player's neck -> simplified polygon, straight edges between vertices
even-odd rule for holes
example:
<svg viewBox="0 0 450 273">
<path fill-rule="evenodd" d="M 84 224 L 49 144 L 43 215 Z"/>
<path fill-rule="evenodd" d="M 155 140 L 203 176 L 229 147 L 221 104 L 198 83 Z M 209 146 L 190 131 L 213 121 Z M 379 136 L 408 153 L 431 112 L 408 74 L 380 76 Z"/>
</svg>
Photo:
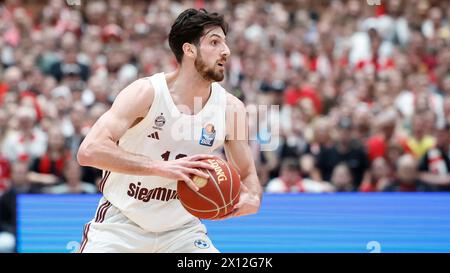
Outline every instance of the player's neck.
<svg viewBox="0 0 450 273">
<path fill-rule="evenodd" d="M 197 114 L 205 105 L 210 95 L 211 86 L 211 82 L 206 81 L 200 77 L 194 69 L 195 73 L 191 73 L 190 70 L 180 68 L 175 71 L 169 74 L 167 78 L 167 83 L 173 100 L 176 105 L 182 105 L 187 106 L 190 110 L 183 109 L 185 111 L 179 110 L 186 114 Z M 196 110 L 195 102 L 197 97 L 201 97 L 201 108 Z"/>
<path fill-rule="evenodd" d="M 172 90 L 176 92 L 180 91 L 188 97 L 208 97 L 209 95 L 211 83 L 210 81 L 207 81 L 201 77 L 194 67 L 190 68 L 182 67 L 177 69 L 175 73 L 176 75 L 175 80 L 172 86 Z"/>
</svg>

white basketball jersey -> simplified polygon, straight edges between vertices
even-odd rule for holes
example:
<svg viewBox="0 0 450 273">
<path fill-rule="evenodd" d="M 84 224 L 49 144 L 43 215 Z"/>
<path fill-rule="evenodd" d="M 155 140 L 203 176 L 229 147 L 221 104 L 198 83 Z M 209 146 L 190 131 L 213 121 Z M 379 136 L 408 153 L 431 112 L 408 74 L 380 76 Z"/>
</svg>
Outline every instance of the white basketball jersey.
<svg viewBox="0 0 450 273">
<path fill-rule="evenodd" d="M 175 105 L 170 95 L 164 73 L 159 73 L 149 77 L 155 92 L 152 106 L 143 120 L 124 134 L 119 141 L 118 145 L 128 152 L 145 155 L 153 160 L 172 160 L 197 154 L 209 154 L 223 145 L 225 136 L 226 91 L 217 83 L 212 83 L 210 97 L 200 112 L 195 115 L 182 114 Z M 197 218 L 190 214 L 182 207 L 177 194 L 177 181 L 156 176 L 137 176 L 111 172 L 105 172 L 99 188 L 106 199 L 116 207 L 132 221 L 148 231 L 157 232 L 175 229 Z"/>
</svg>

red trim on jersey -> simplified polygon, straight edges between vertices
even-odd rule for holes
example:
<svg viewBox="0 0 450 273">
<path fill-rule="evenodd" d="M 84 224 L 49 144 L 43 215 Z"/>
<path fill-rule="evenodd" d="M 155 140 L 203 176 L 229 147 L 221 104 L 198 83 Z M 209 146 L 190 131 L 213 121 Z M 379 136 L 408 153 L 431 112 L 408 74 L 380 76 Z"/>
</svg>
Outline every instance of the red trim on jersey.
<svg viewBox="0 0 450 273">
<path fill-rule="evenodd" d="M 103 193 L 104 187 L 106 183 L 106 181 L 108 178 L 111 172 L 110 171 L 106 171 L 105 175 L 104 176 L 100 182 L 99 185 L 99 189 L 101 193 Z"/>
</svg>

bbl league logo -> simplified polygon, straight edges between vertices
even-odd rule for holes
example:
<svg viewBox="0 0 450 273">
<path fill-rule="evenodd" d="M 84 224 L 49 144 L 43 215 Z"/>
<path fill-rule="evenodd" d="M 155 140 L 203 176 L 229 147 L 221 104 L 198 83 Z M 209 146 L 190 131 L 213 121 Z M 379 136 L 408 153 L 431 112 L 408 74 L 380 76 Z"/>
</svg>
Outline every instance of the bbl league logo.
<svg viewBox="0 0 450 273">
<path fill-rule="evenodd" d="M 215 137 L 216 132 L 213 124 L 209 123 L 210 124 L 206 124 L 202 129 L 202 132 L 201 137 L 199 143 L 201 145 L 212 147 Z"/>
</svg>

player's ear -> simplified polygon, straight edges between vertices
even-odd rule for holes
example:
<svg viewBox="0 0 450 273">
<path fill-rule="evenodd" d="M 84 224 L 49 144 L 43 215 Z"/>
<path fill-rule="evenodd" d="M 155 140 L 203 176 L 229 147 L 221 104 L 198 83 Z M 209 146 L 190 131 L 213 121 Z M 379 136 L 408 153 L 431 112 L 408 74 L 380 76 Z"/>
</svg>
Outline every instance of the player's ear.
<svg viewBox="0 0 450 273">
<path fill-rule="evenodd" d="M 185 56 L 192 58 L 195 58 L 197 53 L 196 51 L 196 47 L 192 44 L 188 43 L 184 43 L 182 47 Z"/>
</svg>

